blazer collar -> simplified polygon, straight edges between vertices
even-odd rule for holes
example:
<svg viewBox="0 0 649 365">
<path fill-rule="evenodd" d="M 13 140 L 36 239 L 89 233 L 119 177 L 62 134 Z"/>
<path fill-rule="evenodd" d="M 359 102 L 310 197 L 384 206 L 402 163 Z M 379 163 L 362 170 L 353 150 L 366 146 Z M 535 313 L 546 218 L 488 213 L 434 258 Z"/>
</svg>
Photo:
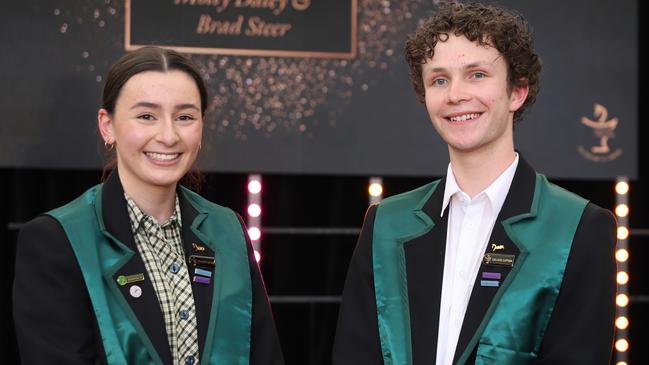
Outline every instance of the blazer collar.
<svg viewBox="0 0 649 365">
<path fill-rule="evenodd" d="M 440 217 L 444 197 L 445 177 L 415 205 L 411 213 L 419 222 L 416 229 L 397 239 L 404 242 L 405 259 L 407 276 L 412 280 L 407 280 L 410 312 L 413 356 L 414 363 L 434 363 L 434 350 L 431 356 L 430 345 L 436 346 L 438 328 L 439 310 L 445 251 L 448 210 Z M 518 260 L 512 270 L 508 270 L 502 274 L 514 276 L 526 253 L 518 247 L 517 241 L 509 232 L 508 227 L 523 219 L 534 216 L 538 202 L 535 198 L 536 172 L 519 154 L 519 162 L 510 187 L 500 212 L 491 238 L 499 242 L 506 242 L 513 254 L 518 254 Z M 459 357 L 464 363 L 472 352 L 482 331 L 492 312 L 484 308 L 497 301 L 500 295 L 476 290 L 470 301 L 467 311 L 467 318 L 473 323 L 466 323 L 463 327 L 456 354 L 456 361 Z M 471 315 L 468 311 L 481 309 L 482 315 Z M 435 312 L 431 317 L 426 314 L 431 311 Z M 501 287 L 498 292 L 504 291 L 507 287 Z M 413 319 L 417 322 L 423 325 L 414 324 Z M 479 276 L 475 283 L 480 283 Z"/>
<path fill-rule="evenodd" d="M 519 152 L 519 161 L 508 193 L 498 217 L 498 221 L 506 221 L 511 224 L 521 219 L 535 216 L 538 203 L 535 198 L 536 178 L 536 174 L 533 168 L 527 162 Z M 432 228 L 440 219 L 440 213 L 444 199 L 444 189 L 446 182 L 446 176 L 437 183 L 435 188 L 428 192 L 415 206 L 412 213 L 421 223 L 417 230 L 402 237 L 403 241 L 408 241 L 424 233 Z"/>
<path fill-rule="evenodd" d="M 138 251 L 129 221 L 127 204 L 117 170 L 113 170 L 102 186 L 101 197 L 97 206 L 99 223 L 103 234 L 107 236 L 110 243 L 106 250 L 113 249 L 112 254 L 102 258 L 103 262 L 110 256 L 110 263 L 103 270 L 107 284 L 117 300 L 126 312 L 138 335 L 152 358 L 164 364 L 173 363 L 162 313 L 155 291 L 143 261 Z M 137 275 L 142 274 L 144 279 L 133 284 L 119 285 L 117 280 L 121 276 Z M 131 289 L 136 286 L 139 288 L 140 293 L 137 297 L 131 294 Z"/>
<path fill-rule="evenodd" d="M 519 163 L 517 168 L 511 185 L 500 212 L 498 220 L 503 221 L 507 220 L 511 223 L 528 217 L 532 217 L 536 215 L 536 209 L 539 202 L 535 199 L 536 193 L 536 172 L 519 153 Z"/>
<path fill-rule="evenodd" d="M 467 308 L 456 349 L 454 363 L 462 364 L 474 362 L 476 346 L 486 325 L 489 321 L 500 298 L 508 288 L 509 284 L 517 274 L 528 253 L 520 243 L 519 238 L 514 236 L 510 227 L 523 219 L 535 217 L 538 203 L 536 196 L 536 173 L 528 163 L 521 157 L 511 185 L 502 208 L 497 218 L 485 253 L 492 251 L 491 243 L 503 246 L 504 250 L 497 253 L 514 255 L 515 262 L 513 267 L 489 267 L 482 264 L 478 272 Z M 484 287 L 481 283 L 483 272 L 498 272 L 502 277 L 499 288 Z"/>
<path fill-rule="evenodd" d="M 117 170 L 114 170 L 103 184 L 100 200 L 96 207 L 101 230 L 109 239 L 111 246 L 104 251 L 110 252 L 111 262 L 104 269 L 104 276 L 118 300 L 127 311 L 132 322 L 140 325 L 135 326 L 141 339 L 146 345 L 152 357 L 160 359 L 162 363 L 173 363 L 162 313 L 151 281 L 134 239 L 128 215 L 127 204 Z M 183 247 L 187 258 L 192 254 L 215 257 L 212 241 L 201 239 L 200 226 L 208 213 L 192 204 L 183 188 L 178 188 L 178 195 L 181 212 Z M 202 355 L 208 328 L 214 283 L 213 278 L 209 284 L 191 282 L 197 315 L 199 350 Z M 140 297 L 134 298 L 129 291 L 131 285 L 117 285 L 117 278 L 121 275 L 126 276 L 143 273 L 145 279 L 137 284 L 142 290 Z M 194 274 L 192 266 L 188 265 L 190 277 Z"/>
<path fill-rule="evenodd" d="M 428 364 L 435 363 L 436 351 L 430 351 L 437 348 L 440 306 L 440 301 L 446 244 L 446 231 L 448 216 L 448 210 L 440 217 L 440 209 L 443 201 L 445 181 L 443 179 L 438 182 L 437 187 L 428 197 L 421 201 L 414 213 L 422 223 L 420 232 L 404 242 L 405 273 L 406 277 L 408 305 L 410 320 L 410 336 L 413 364 Z"/>
<path fill-rule="evenodd" d="M 185 190 L 179 187 L 178 192 L 180 203 L 181 214 L 183 222 L 182 229 L 182 237 L 185 254 L 187 260 L 192 255 L 215 257 L 215 248 L 212 241 L 208 239 L 201 239 L 201 237 L 207 238 L 200 231 L 200 226 L 208 214 L 196 206 L 192 205 L 190 201 L 187 197 Z M 201 356 L 205 355 L 205 343 L 207 335 L 212 306 L 213 291 L 216 271 L 213 269 L 213 274 L 209 284 L 192 281 L 191 283 L 196 311 L 197 321 L 199 352 Z M 190 264 L 188 264 L 190 278 L 195 277 L 194 267 Z M 186 222 L 191 222 L 191 224 L 183 224 Z"/>
</svg>

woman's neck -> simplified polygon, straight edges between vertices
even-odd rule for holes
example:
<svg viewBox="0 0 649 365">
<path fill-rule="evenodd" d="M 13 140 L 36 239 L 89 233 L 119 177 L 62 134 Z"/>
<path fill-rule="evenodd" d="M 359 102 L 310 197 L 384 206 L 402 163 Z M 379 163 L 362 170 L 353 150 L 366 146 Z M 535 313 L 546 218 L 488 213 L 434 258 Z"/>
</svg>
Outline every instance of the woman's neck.
<svg viewBox="0 0 649 365">
<path fill-rule="evenodd" d="M 176 186 L 147 186 L 140 184 L 134 184 L 119 177 L 122 184 L 124 191 L 144 213 L 151 216 L 156 219 L 158 223 L 162 224 L 168 220 L 174 212 L 175 208 Z"/>
</svg>

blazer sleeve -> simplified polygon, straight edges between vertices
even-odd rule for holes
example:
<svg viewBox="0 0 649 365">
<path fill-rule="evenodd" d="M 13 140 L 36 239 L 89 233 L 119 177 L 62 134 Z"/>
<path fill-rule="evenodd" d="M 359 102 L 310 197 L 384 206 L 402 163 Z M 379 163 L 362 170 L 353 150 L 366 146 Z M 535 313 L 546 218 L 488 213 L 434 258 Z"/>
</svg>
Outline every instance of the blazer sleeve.
<svg viewBox="0 0 649 365">
<path fill-rule="evenodd" d="M 614 332 L 616 280 L 616 264 L 614 258 L 614 252 L 616 240 L 616 223 L 612 213 L 589 203 L 586 207 L 574 237 L 563 280 L 554 310 L 546 331 L 538 359 L 533 364 L 538 365 L 607 365 L 610 361 Z"/>
<path fill-rule="evenodd" d="M 25 225 L 19 234 L 16 249 L 15 276 L 13 288 L 13 311 L 17 341 L 22 364 L 93 364 L 103 362 L 97 340 L 97 327 L 89 297 L 80 269 L 68 239 L 58 221 L 48 216 L 40 216 Z"/>
<path fill-rule="evenodd" d="M 253 294 L 251 334 L 250 359 L 250 365 L 283 365 L 284 361 L 282 351 L 277 333 L 264 282 L 254 255 L 254 250 L 248 236 L 246 227 L 241 217 L 237 214 L 239 220 L 246 240 Z"/>
<path fill-rule="evenodd" d="M 333 365 L 366 365 L 383 364 L 377 320 L 377 311 L 374 288 L 372 249 L 373 229 L 377 205 L 371 205 L 367 212 L 361 233 L 350 263 L 344 287 L 341 305 L 339 311 L 339 315 L 332 356 Z"/>
</svg>

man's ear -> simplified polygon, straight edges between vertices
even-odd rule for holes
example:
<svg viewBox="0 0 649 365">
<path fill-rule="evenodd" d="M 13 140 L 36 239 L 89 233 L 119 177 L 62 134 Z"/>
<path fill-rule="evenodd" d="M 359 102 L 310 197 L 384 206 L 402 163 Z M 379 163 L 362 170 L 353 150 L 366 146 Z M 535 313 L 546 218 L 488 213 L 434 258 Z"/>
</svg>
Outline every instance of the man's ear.
<svg viewBox="0 0 649 365">
<path fill-rule="evenodd" d="M 109 145 L 115 143 L 115 140 L 113 128 L 113 121 L 111 116 L 105 108 L 99 109 L 97 118 L 98 124 L 98 128 L 105 143 Z"/>
<path fill-rule="evenodd" d="M 510 96 L 510 111 L 513 112 L 517 111 L 524 103 L 527 98 L 529 91 L 529 87 L 525 79 L 522 86 L 513 86 Z"/>
</svg>

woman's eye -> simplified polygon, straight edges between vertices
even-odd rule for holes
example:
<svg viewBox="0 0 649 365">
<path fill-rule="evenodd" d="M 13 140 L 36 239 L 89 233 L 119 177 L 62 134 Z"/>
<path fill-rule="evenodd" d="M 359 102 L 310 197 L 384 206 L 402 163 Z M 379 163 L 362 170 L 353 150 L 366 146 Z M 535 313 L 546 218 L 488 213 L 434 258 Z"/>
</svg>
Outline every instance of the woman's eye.
<svg viewBox="0 0 649 365">
<path fill-rule="evenodd" d="M 154 119 L 153 115 L 149 114 L 141 114 L 136 118 L 144 120 L 149 121 Z"/>
<path fill-rule="evenodd" d="M 195 119 L 193 116 L 189 115 L 182 115 L 177 118 L 177 119 L 181 121 L 191 121 Z"/>
</svg>

